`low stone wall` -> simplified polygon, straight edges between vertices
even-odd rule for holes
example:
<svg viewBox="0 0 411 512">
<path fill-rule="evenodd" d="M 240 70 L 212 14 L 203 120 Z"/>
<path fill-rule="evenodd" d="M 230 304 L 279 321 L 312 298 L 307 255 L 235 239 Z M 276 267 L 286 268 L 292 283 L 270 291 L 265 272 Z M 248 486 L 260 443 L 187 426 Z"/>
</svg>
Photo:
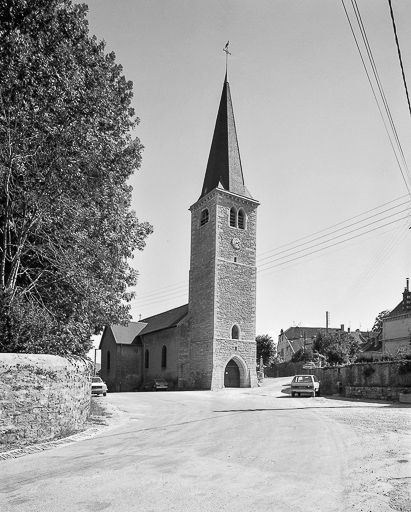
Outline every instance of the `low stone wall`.
<svg viewBox="0 0 411 512">
<path fill-rule="evenodd" d="M 270 377 L 279 377 L 292 376 L 298 374 L 315 374 L 321 382 L 321 393 L 326 394 L 340 394 L 350 397 L 390 400 L 398 400 L 400 391 L 408 390 L 411 394 L 411 360 L 399 361 L 370 362 L 358 363 L 345 366 L 308 369 L 303 368 L 304 363 L 282 363 L 265 369 L 265 376 Z"/>
<path fill-rule="evenodd" d="M 78 358 L 66 359 L 58 356 L 48 355 L 20 354 L 0 354 L 0 449 L 13 448 L 17 443 L 19 446 L 66 436 L 83 428 L 89 414 L 91 391 L 91 362 Z"/>
<path fill-rule="evenodd" d="M 339 393 L 349 397 L 373 399 L 398 400 L 399 394 L 403 390 L 407 389 L 411 391 L 411 361 L 390 361 L 385 362 L 357 363 L 345 366 L 319 368 L 307 371 L 307 373 L 314 374 L 318 377 L 321 382 L 322 394 L 334 394 Z"/>
<path fill-rule="evenodd" d="M 291 362 L 286 362 L 277 364 L 270 367 L 265 368 L 264 371 L 266 377 L 282 377 L 293 376 L 297 374 L 302 374 L 307 373 L 303 368 L 305 363 L 301 362 L 294 363 L 290 361 Z"/>
</svg>

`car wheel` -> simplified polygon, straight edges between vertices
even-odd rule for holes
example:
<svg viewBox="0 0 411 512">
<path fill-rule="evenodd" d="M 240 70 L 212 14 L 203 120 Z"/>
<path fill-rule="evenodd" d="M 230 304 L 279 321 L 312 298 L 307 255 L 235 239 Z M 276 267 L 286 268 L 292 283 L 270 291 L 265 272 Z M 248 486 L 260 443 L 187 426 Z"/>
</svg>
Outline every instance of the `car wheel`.
<svg viewBox="0 0 411 512">
<path fill-rule="evenodd" d="M 104 398 L 105 397 L 107 393 L 105 391 L 103 394 Z"/>
<path fill-rule="evenodd" d="M 293 397 L 295 397 L 295 392 L 292 392 L 291 395 Z"/>
<path fill-rule="evenodd" d="M 320 389 L 318 389 L 316 394 L 318 395 L 316 396 L 320 396 Z"/>
<path fill-rule="evenodd" d="M 299 393 L 296 394 L 300 397 L 302 395 Z"/>
<path fill-rule="evenodd" d="M 316 393 L 315 388 L 312 393 L 312 396 L 315 397 L 316 395 Z"/>
</svg>

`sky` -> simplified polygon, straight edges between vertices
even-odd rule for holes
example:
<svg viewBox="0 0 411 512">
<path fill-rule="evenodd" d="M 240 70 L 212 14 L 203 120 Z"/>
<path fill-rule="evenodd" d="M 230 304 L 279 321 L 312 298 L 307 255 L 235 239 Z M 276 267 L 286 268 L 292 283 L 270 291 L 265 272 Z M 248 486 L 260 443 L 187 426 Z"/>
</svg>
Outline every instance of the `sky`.
<svg viewBox="0 0 411 512">
<path fill-rule="evenodd" d="M 411 200 L 400 167 L 411 191 L 411 181 L 394 140 L 392 148 L 340 0 L 92 0 L 88 2 L 90 32 L 106 42 L 108 51 L 114 51 L 127 79 L 134 82 L 134 108 L 141 121 L 135 133 L 144 145 L 142 165 L 130 181 L 133 188 L 132 206 L 140 221 L 148 221 L 155 227 L 143 252 L 137 252 L 131 264 L 140 272 L 130 313 L 135 321 L 186 303 L 190 252 L 190 207 L 200 196 L 225 72 L 224 44 L 230 40 L 228 71 L 245 184 L 259 202 L 257 232 L 257 334 L 270 334 L 276 341 L 280 330 L 295 325 L 322 327 L 328 310 L 331 326 L 371 329 L 376 315 L 382 310 L 393 309 L 402 298 L 406 277 L 411 277 Z M 356 0 L 406 162 L 411 166 L 411 123 L 387 0 Z M 405 73 L 411 87 L 411 1 L 393 0 L 393 5 Z M 344 0 L 350 19 L 355 23 L 351 0 Z"/>
</svg>

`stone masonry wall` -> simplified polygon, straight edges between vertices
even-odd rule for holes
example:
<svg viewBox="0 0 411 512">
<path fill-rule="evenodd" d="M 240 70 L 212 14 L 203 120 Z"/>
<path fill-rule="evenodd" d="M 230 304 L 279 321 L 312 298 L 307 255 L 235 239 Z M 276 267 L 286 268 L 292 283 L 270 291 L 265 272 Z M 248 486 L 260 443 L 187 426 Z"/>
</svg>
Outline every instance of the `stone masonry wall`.
<svg viewBox="0 0 411 512">
<path fill-rule="evenodd" d="M 90 406 L 92 363 L 80 358 L 74 358 L 66 359 L 58 356 L 48 355 L 20 354 L 0 354 L 0 449 L 13 448 L 17 443 L 21 446 L 65 436 L 82 429 L 88 417 Z"/>
<path fill-rule="evenodd" d="M 214 363 L 213 372 L 212 389 L 224 388 L 224 376 L 227 363 L 233 358 L 240 370 L 240 387 L 255 387 L 257 384 L 256 369 L 256 345 L 254 340 L 249 341 L 245 340 L 216 339 L 214 345 Z"/>
<path fill-rule="evenodd" d="M 339 367 L 328 367 L 305 371 L 308 373 L 316 374 L 321 382 L 321 386 L 324 394 L 332 394 L 341 393 L 348 397 L 352 397 L 374 399 L 398 400 L 399 393 L 405 389 L 411 389 L 411 372 L 406 369 L 410 367 L 410 361 L 391 361 L 389 362 L 378 362 L 355 364 Z"/>
</svg>

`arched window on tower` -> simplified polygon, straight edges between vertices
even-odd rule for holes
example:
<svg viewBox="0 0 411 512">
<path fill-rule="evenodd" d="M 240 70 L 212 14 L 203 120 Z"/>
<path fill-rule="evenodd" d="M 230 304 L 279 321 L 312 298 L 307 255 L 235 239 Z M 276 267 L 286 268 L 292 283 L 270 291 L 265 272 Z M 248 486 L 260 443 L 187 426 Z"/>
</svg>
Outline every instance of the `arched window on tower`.
<svg viewBox="0 0 411 512">
<path fill-rule="evenodd" d="M 245 214 L 243 210 L 241 208 L 238 212 L 238 224 L 237 224 L 239 229 L 245 229 Z"/>
<path fill-rule="evenodd" d="M 162 368 L 166 368 L 167 366 L 167 348 L 168 347 L 164 346 L 162 348 L 161 362 L 161 366 Z"/>
<path fill-rule="evenodd" d="M 208 209 L 204 209 L 203 211 L 202 209 L 200 220 L 200 225 L 202 226 L 209 222 L 209 213 Z"/>
<path fill-rule="evenodd" d="M 149 367 L 149 351 L 147 348 L 145 351 L 145 368 L 148 369 Z"/>
<path fill-rule="evenodd" d="M 230 226 L 232 227 L 236 227 L 236 213 L 237 213 L 235 208 L 233 206 L 230 210 Z"/>
<path fill-rule="evenodd" d="M 239 339 L 240 331 L 238 325 L 233 325 L 231 333 L 231 338 L 234 339 Z"/>
</svg>

